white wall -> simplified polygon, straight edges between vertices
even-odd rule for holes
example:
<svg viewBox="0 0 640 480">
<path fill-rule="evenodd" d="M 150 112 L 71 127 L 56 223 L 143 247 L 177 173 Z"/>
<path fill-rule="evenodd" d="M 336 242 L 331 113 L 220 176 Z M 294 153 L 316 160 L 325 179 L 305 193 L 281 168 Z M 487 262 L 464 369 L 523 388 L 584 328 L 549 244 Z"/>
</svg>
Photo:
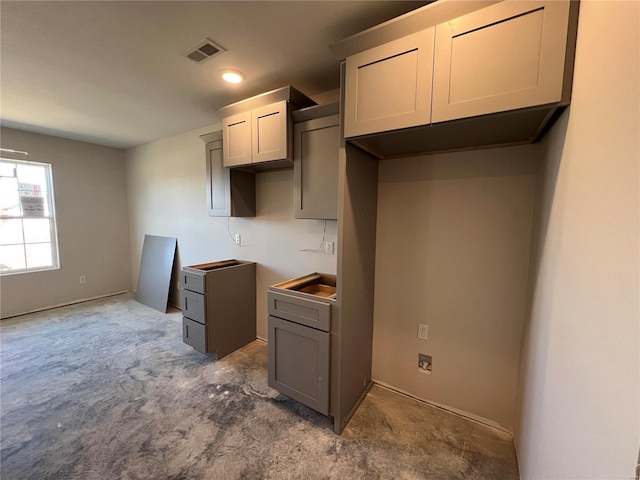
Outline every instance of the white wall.
<svg viewBox="0 0 640 480">
<path fill-rule="evenodd" d="M 293 170 L 259 173 L 256 178 L 257 214 L 256 218 L 207 217 L 206 196 L 205 145 L 198 135 L 222 129 L 220 123 L 128 150 L 126 154 L 130 230 L 132 283 L 136 288 L 143 240 L 145 234 L 177 237 L 180 262 L 181 266 L 233 258 L 257 262 L 257 336 L 267 339 L 266 290 L 268 286 L 290 278 L 314 272 L 336 274 L 336 256 L 298 251 L 319 248 L 325 224 L 322 220 L 295 220 L 293 209 Z M 336 221 L 327 221 L 327 240 L 336 241 Z M 243 247 L 237 247 L 227 231 L 228 227 L 232 234 L 241 233 Z"/>
<path fill-rule="evenodd" d="M 640 139 L 639 2 L 581 1 L 572 105 L 544 141 L 547 154 L 540 206 L 530 320 L 526 328 L 522 353 L 519 420 L 516 430 L 516 440 L 522 479 L 542 479 L 632 479 L 640 442 L 639 299 L 639 180 Z"/>
<path fill-rule="evenodd" d="M 529 254 L 537 173 L 540 156 L 539 145 L 514 147 L 436 155 L 379 162 L 379 175 L 373 363 L 373 379 L 423 399 L 455 409 L 511 430 L 514 423 L 518 365 L 522 330 L 525 317 Z M 433 371 L 429 376 L 417 370 L 418 352 L 433 356 Z M 429 324 L 429 341 L 417 339 L 418 323 Z"/>
<path fill-rule="evenodd" d="M 30 161 L 52 163 L 60 261 L 60 269 L 11 275 L 1 277 L 1 316 L 5 317 L 88 298 L 130 290 L 131 286 L 125 178 L 124 155 L 122 150 L 2 127 L 1 135 L 2 147 L 28 152 Z M 79 284 L 79 275 L 86 275 L 87 284 Z"/>
</svg>

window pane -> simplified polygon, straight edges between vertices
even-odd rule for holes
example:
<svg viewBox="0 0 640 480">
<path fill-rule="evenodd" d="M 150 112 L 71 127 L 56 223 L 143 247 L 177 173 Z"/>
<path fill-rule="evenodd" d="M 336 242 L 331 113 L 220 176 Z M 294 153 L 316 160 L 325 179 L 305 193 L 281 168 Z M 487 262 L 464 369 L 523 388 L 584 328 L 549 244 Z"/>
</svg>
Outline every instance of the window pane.
<svg viewBox="0 0 640 480">
<path fill-rule="evenodd" d="M 24 247 L 20 245 L 14 246 L 0 246 L 0 271 L 8 271 L 26 268 L 24 252 Z"/>
<path fill-rule="evenodd" d="M 45 243 L 41 244 L 29 244 L 25 245 L 27 260 L 27 268 L 43 267 L 48 266 L 52 266 L 52 249 L 50 243 Z"/>
<path fill-rule="evenodd" d="M 0 176 L 5 177 L 15 177 L 16 173 L 16 165 L 15 163 L 2 161 L 1 163 L 0 161 Z"/>
<path fill-rule="evenodd" d="M 0 245 L 15 244 L 22 244 L 24 240 L 23 241 L 22 220 L 20 219 L 13 219 L 9 220 L 0 220 Z"/>
<path fill-rule="evenodd" d="M 51 241 L 50 220 L 45 218 L 41 219 L 29 218 L 24 218 L 24 231 L 25 243 L 44 243 L 42 242 L 50 243 Z"/>
<path fill-rule="evenodd" d="M 46 180 L 45 167 L 38 165 L 18 164 L 17 169 L 17 174 L 18 178 L 21 183 L 33 184 L 38 186 L 43 191 L 46 187 Z"/>
<path fill-rule="evenodd" d="M 21 216 L 19 197 L 18 194 L 18 181 L 14 178 L 0 177 L 0 215 L 11 216 Z"/>
</svg>

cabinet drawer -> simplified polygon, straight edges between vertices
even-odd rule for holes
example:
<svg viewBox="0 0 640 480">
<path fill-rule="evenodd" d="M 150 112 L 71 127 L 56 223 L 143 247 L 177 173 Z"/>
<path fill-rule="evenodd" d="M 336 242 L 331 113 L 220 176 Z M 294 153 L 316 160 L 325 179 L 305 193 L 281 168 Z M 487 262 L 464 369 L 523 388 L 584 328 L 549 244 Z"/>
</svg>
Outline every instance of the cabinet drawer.
<svg viewBox="0 0 640 480">
<path fill-rule="evenodd" d="M 183 317 L 183 342 L 191 346 L 195 349 L 203 353 L 207 353 L 206 336 L 206 326 Z"/>
<path fill-rule="evenodd" d="M 193 273 L 183 271 L 181 273 L 182 286 L 183 290 L 187 290 L 203 294 L 205 293 L 205 276 Z"/>
<path fill-rule="evenodd" d="M 186 290 L 183 290 L 182 303 L 182 312 L 183 316 L 202 324 L 206 324 L 206 296 L 202 294 L 197 293 Z"/>
<path fill-rule="evenodd" d="M 329 354 L 330 350 L 329 333 L 302 326 L 292 322 L 269 316 L 268 325 L 268 372 L 269 386 L 294 399 L 324 414 L 328 414 L 329 408 Z"/>
<path fill-rule="evenodd" d="M 274 292 L 268 292 L 268 313 L 273 316 L 288 320 L 327 332 L 330 330 L 330 304 Z"/>
</svg>

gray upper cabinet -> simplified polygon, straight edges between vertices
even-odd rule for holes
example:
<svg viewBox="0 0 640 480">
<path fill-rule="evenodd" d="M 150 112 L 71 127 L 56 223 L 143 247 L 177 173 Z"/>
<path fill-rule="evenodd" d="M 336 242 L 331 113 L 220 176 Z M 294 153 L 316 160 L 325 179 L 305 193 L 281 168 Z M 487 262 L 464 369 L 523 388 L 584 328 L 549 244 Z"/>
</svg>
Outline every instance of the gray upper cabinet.
<svg viewBox="0 0 640 480">
<path fill-rule="evenodd" d="M 338 183 L 338 165 L 340 138 L 338 104 L 333 105 L 312 107 L 295 112 L 299 117 L 308 119 L 294 124 L 294 208 L 295 218 L 314 219 L 337 219 Z"/>
<path fill-rule="evenodd" d="M 453 21 L 437 25 L 436 32 L 432 122 L 439 122 L 553 103 L 569 102 L 563 95 L 563 81 L 570 3 L 565 1 L 505 1 L 461 17 Z"/>
<path fill-rule="evenodd" d="M 256 212 L 255 189 L 255 174 L 251 172 L 238 171 L 225 168 L 223 164 L 223 151 L 222 132 L 215 132 L 201 137 L 206 143 L 206 179 L 207 211 L 209 216 L 234 217 L 254 217 Z"/>
<path fill-rule="evenodd" d="M 223 132 L 223 165 L 228 168 L 239 167 L 251 167 L 255 172 L 263 169 L 292 167 L 292 124 L 290 118 L 291 111 L 314 105 L 313 101 L 295 89 L 289 86 L 247 99 L 222 108 L 218 112 L 222 118 Z"/>
<path fill-rule="evenodd" d="M 431 95 L 435 28 L 430 28 L 351 56 L 346 59 L 345 128 L 345 138 L 426 124 L 430 123 Z"/>
<path fill-rule="evenodd" d="M 538 140 L 557 116 L 557 110 L 570 103 L 579 2 L 566 0 L 518 0 L 462 2 L 451 0 L 440 0 L 330 46 L 336 55 L 346 63 L 344 129 L 346 138 L 353 144 L 381 159 L 439 152 L 529 143 Z"/>
<path fill-rule="evenodd" d="M 224 148 L 224 167 L 233 167 L 277 160 L 284 160 L 288 158 L 288 126 L 287 101 L 282 101 L 276 103 L 228 117 L 223 120 L 223 131 L 226 148 Z"/>
</svg>

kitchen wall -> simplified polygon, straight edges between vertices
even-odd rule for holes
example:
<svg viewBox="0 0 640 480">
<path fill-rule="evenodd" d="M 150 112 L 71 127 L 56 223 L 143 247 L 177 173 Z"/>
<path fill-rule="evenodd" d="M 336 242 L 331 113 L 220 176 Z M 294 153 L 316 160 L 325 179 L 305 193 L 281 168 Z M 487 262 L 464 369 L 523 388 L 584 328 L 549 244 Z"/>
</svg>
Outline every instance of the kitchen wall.
<svg viewBox="0 0 640 480">
<path fill-rule="evenodd" d="M 30 160 L 52 164 L 57 222 L 60 269 L 1 276 L 0 281 L 0 312 L 3 318 L 31 311 L 95 297 L 130 290 L 131 286 L 124 156 L 122 150 L 7 128 L 1 128 L 1 147 L 28 152 Z M 86 275 L 87 284 L 79 284 L 79 275 Z"/>
<path fill-rule="evenodd" d="M 325 220 L 294 219 L 293 200 L 293 170 L 258 173 L 256 177 L 257 214 L 255 218 L 224 218 L 207 216 L 206 199 L 205 145 L 198 135 L 222 129 L 220 123 L 131 149 L 126 152 L 127 187 L 129 203 L 132 284 L 136 287 L 144 234 L 178 237 L 179 262 L 182 266 L 233 258 L 257 262 L 257 335 L 263 339 L 267 338 L 266 290 L 268 286 L 287 279 L 317 271 L 336 274 L 336 256 L 300 251 L 304 249 L 317 249 L 320 245 L 325 227 Z M 336 241 L 336 221 L 326 221 L 326 240 Z M 241 234 L 242 246 L 238 247 L 230 236 Z M 179 303 L 179 294 L 175 289 L 171 295 L 174 302 Z"/>
<path fill-rule="evenodd" d="M 515 435 L 522 479 L 633 479 L 638 456 L 640 417 L 639 284 L 640 246 L 639 223 L 640 102 L 639 39 L 640 4 L 636 2 L 611 2 L 581 1 L 572 101 L 571 105 L 543 142 L 546 152 L 532 275 L 530 319 L 526 326 L 521 360 L 518 421 Z"/>
<path fill-rule="evenodd" d="M 537 173 L 541 152 L 538 145 L 521 146 L 381 161 L 379 171 L 373 370 L 373 379 L 417 397 L 461 411 L 511 430 L 513 426 L 520 345 L 525 313 L 530 243 Z M 418 372 L 418 352 L 433 356 L 432 374 Z M 417 339 L 418 323 L 429 324 L 429 337 L 427 341 Z"/>
</svg>

